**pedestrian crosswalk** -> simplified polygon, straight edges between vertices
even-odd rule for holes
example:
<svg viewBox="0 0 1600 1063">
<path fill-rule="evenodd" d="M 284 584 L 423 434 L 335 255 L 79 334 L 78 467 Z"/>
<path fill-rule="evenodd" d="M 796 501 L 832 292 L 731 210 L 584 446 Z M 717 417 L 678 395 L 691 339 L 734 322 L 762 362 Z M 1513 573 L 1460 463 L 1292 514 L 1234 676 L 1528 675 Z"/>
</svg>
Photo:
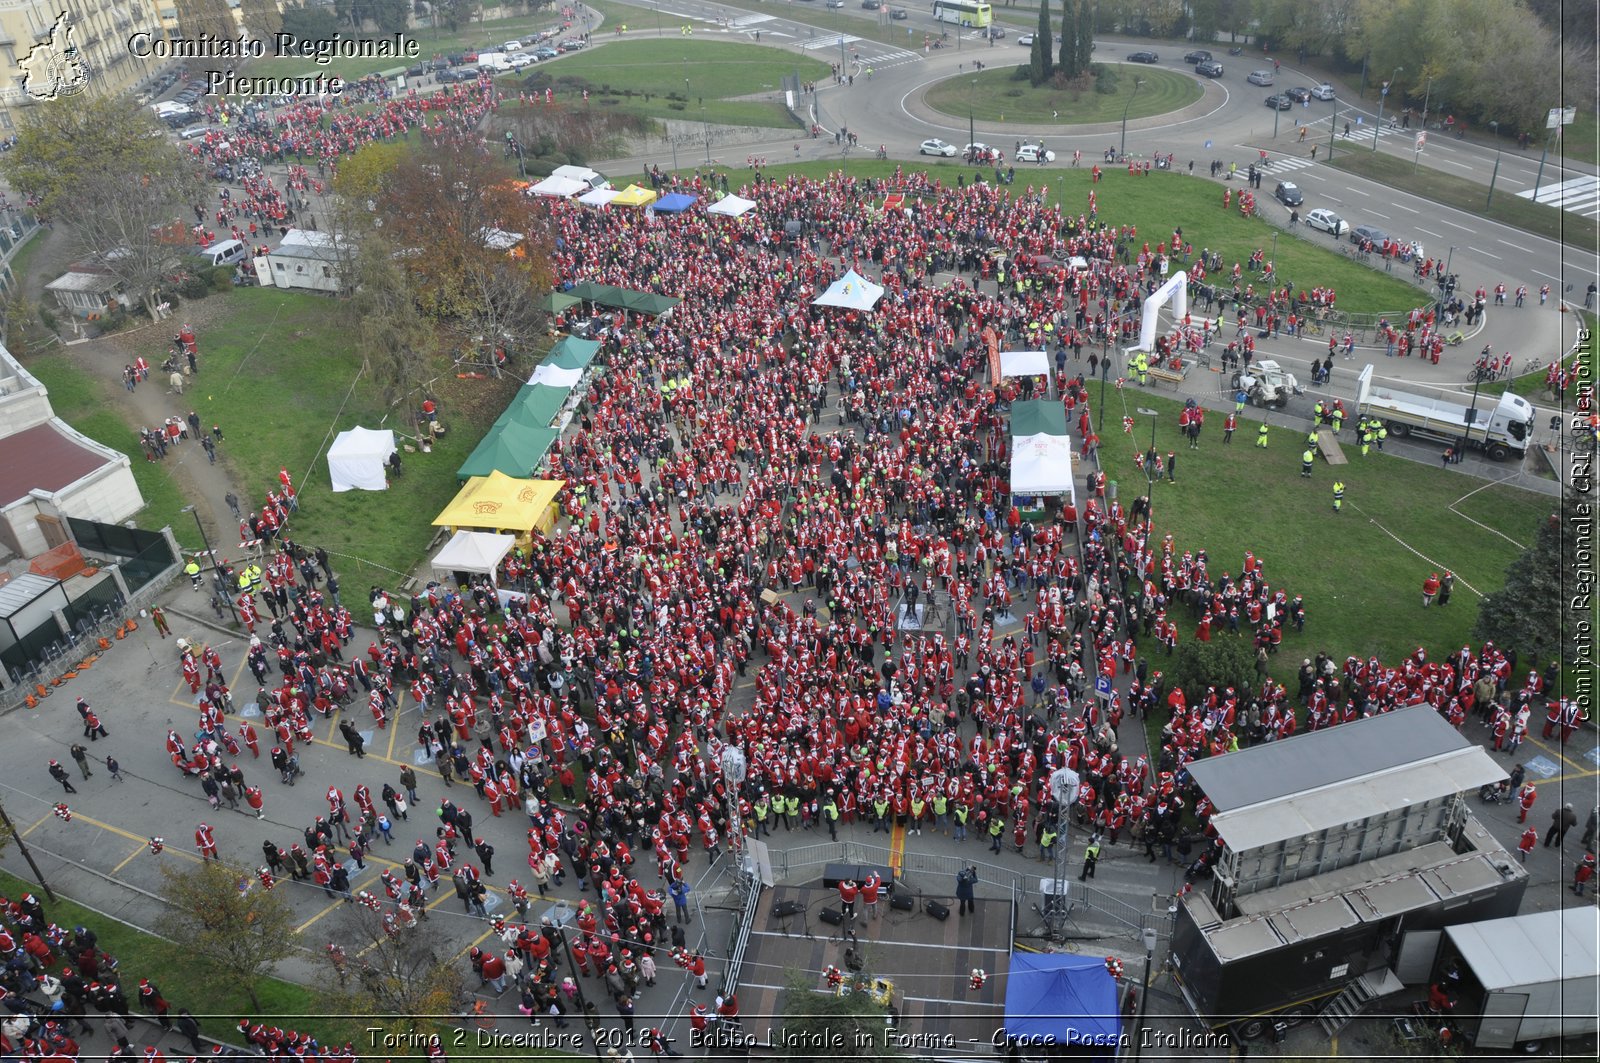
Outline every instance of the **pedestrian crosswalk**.
<svg viewBox="0 0 1600 1063">
<path fill-rule="evenodd" d="M 1269 157 L 1268 161 L 1258 166 L 1259 171 L 1268 174 L 1285 174 L 1314 165 L 1309 159 L 1285 156 L 1274 158 Z"/>
<path fill-rule="evenodd" d="M 727 21 L 728 28 L 735 30 L 747 28 L 775 20 L 775 16 L 764 14 L 750 14 Z"/>
<path fill-rule="evenodd" d="M 1587 217 L 1600 217 L 1600 178 L 1589 174 L 1567 180 L 1539 186 L 1536 196 L 1532 188 L 1516 193 L 1517 196 Z"/>
<path fill-rule="evenodd" d="M 799 47 L 804 50 L 817 51 L 829 48 L 838 48 L 842 45 L 847 46 L 862 39 L 854 35 L 833 33 L 797 42 Z"/>
<path fill-rule="evenodd" d="M 894 49 L 875 55 L 867 55 L 862 58 L 862 62 L 875 70 L 879 70 L 921 60 L 923 56 L 919 53 L 902 49 Z"/>
</svg>

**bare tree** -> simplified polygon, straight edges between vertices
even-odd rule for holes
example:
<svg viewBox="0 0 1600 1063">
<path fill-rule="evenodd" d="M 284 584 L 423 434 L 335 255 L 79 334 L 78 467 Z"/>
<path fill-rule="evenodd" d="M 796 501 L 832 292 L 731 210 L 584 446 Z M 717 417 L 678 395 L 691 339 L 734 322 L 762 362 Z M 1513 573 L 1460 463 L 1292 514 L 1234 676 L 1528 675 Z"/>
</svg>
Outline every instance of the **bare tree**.
<svg viewBox="0 0 1600 1063">
<path fill-rule="evenodd" d="M 255 1008 L 261 1007 L 256 988 L 276 962 L 292 954 L 297 920 L 287 898 L 261 886 L 253 872 L 234 868 L 213 860 L 204 860 L 197 865 L 163 865 L 163 896 L 171 907 L 166 919 L 172 939 L 184 942 L 186 951 L 221 977 L 245 990 Z"/>
<path fill-rule="evenodd" d="M 359 1017 L 364 1028 L 381 1027 L 386 1033 L 423 1036 L 441 1034 L 456 1023 L 466 992 L 460 964 L 451 959 L 458 947 L 433 931 L 428 923 L 395 911 L 389 904 L 376 912 L 357 904 L 344 912 L 337 927 L 337 944 L 326 951 L 326 972 L 323 989 L 329 1013 Z"/>
</svg>

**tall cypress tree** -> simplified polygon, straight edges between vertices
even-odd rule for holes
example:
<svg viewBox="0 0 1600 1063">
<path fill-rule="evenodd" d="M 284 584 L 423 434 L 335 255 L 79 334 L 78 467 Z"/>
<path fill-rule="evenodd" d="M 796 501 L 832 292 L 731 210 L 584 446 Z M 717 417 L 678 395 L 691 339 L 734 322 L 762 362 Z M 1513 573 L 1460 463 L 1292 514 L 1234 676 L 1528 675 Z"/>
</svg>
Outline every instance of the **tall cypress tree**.
<svg viewBox="0 0 1600 1063">
<path fill-rule="evenodd" d="M 1092 63 L 1094 24 L 1094 12 L 1089 0 L 1081 0 L 1078 11 L 1078 22 L 1076 35 L 1077 65 L 1080 73 L 1087 73 Z"/>
<path fill-rule="evenodd" d="M 1077 25 L 1074 8 L 1074 0 L 1062 0 L 1061 22 L 1062 26 L 1062 39 L 1059 51 L 1058 67 L 1066 79 L 1075 79 L 1082 73 L 1077 60 L 1077 43 L 1076 39 Z"/>
<path fill-rule="evenodd" d="M 1053 71 L 1053 34 L 1051 29 L 1048 0 L 1040 0 L 1039 20 L 1031 55 L 1031 80 L 1034 85 L 1040 85 L 1051 78 Z"/>
</svg>

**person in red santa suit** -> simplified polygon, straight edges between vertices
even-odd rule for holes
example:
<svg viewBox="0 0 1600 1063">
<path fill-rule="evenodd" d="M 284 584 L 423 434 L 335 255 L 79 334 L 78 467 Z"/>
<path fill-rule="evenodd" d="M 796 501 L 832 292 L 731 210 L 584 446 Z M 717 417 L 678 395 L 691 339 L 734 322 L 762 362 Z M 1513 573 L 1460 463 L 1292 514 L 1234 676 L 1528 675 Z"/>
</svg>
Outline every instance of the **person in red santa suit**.
<svg viewBox="0 0 1600 1063">
<path fill-rule="evenodd" d="M 200 823 L 194 833 L 196 847 L 203 859 L 219 859 L 213 828 L 207 824 Z"/>
</svg>

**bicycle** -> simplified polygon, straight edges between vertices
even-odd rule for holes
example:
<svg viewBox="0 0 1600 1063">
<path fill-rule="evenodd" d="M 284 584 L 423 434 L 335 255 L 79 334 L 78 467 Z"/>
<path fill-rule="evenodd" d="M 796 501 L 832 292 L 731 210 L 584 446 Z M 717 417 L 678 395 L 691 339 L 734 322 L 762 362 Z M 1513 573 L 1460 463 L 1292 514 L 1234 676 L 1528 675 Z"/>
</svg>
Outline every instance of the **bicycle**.
<svg viewBox="0 0 1600 1063">
<path fill-rule="evenodd" d="M 1530 357 L 1524 363 L 1521 372 L 1522 376 L 1545 369 L 1548 365 L 1543 360 L 1535 357 Z"/>
<path fill-rule="evenodd" d="M 1311 336 L 1320 336 L 1324 334 L 1325 330 L 1321 323 L 1314 320 L 1305 320 L 1301 326 L 1301 330 L 1304 335 Z"/>
</svg>

